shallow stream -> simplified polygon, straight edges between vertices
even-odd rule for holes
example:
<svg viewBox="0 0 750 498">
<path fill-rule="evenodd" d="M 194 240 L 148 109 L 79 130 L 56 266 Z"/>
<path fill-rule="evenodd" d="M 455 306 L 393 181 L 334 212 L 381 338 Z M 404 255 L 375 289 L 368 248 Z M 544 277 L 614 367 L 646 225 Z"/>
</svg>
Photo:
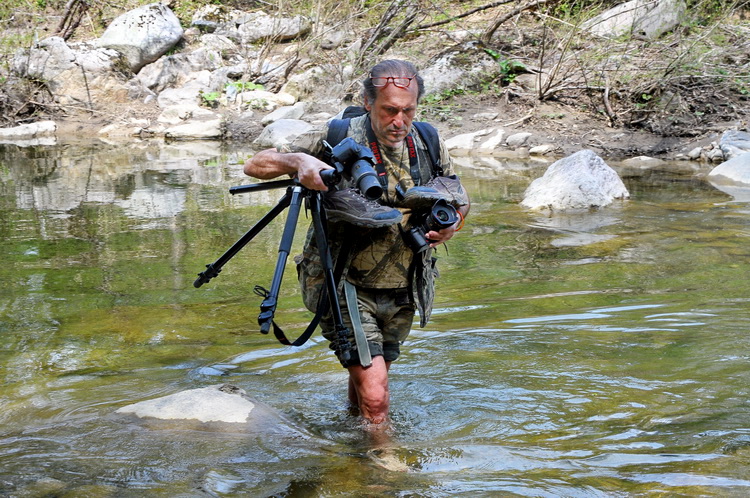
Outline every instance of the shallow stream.
<svg viewBox="0 0 750 498">
<path fill-rule="evenodd" d="M 506 160 L 460 160 L 458 167 L 474 203 L 465 229 L 439 253 L 441 271 L 435 316 L 425 329 L 415 327 L 391 373 L 393 431 L 388 444 L 377 446 L 345 407 L 346 376 L 319 334 L 301 349 L 287 348 L 258 333 L 256 285 L 270 286 L 283 222 L 274 222 L 232 259 L 217 278 L 197 290 L 192 285 L 198 272 L 215 260 L 278 201 L 280 190 L 230 196 L 228 187 L 249 183 L 240 166 L 250 150 L 203 142 L 165 145 L 72 144 L 52 147 L 0 148 L 0 494 L 27 496 L 497 496 L 747 496 L 750 492 L 750 277 L 750 205 L 713 187 L 700 175 L 620 170 L 632 200 L 594 212 L 549 216 L 529 212 L 518 205 L 525 188 L 547 165 Z M 308 438 L 192 426 L 137 424 L 114 415 L 116 408 L 138 401 L 219 383 L 232 383 L 283 414 L 308 433 Z M 311 316 L 303 310 L 290 260 L 276 319 L 294 336 Z M 307 221 L 301 218 L 295 248 L 300 247 Z"/>
</svg>

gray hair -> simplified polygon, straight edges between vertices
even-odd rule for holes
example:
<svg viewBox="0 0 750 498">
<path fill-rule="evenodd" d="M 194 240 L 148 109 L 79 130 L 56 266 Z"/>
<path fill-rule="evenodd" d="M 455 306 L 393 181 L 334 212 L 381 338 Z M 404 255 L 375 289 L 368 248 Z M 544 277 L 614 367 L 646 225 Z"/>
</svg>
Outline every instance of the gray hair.
<svg viewBox="0 0 750 498">
<path fill-rule="evenodd" d="M 371 77 L 386 77 L 390 76 L 397 77 L 411 77 L 416 75 L 416 80 L 418 87 L 418 92 L 417 101 L 420 100 L 424 92 L 424 81 L 413 64 L 407 61 L 395 59 L 391 59 L 382 61 L 373 67 L 370 72 L 363 81 L 363 88 L 362 93 L 363 99 L 371 104 L 374 102 L 377 96 L 377 88 L 372 84 Z"/>
</svg>

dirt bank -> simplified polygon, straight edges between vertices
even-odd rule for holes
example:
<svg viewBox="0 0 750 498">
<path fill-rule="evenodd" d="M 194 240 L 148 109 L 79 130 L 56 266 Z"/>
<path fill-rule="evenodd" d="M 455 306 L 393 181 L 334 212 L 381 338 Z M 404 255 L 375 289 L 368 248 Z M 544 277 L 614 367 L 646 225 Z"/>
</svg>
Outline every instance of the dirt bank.
<svg viewBox="0 0 750 498">
<path fill-rule="evenodd" d="M 750 49 L 742 19 L 725 17 L 715 26 L 686 23 L 658 40 L 601 40 L 548 17 L 546 11 L 529 11 L 504 23 L 487 44 L 479 45 L 478 52 L 492 53 L 503 73 L 468 87 L 459 87 L 422 101 L 420 118 L 436 125 L 445 138 L 486 128 L 502 128 L 507 135 L 519 132 L 531 133 L 528 145 L 552 145 L 554 156 L 563 156 L 588 147 L 604 157 L 619 158 L 642 156 L 670 159 L 717 140 L 725 129 L 744 129 L 750 113 L 750 90 L 742 83 Z M 42 100 L 42 93 L 26 97 L 36 105 L 25 105 L 22 101 L 8 103 L 4 108 L 15 110 L 20 123 L 49 118 L 58 122 L 60 141 L 97 136 L 100 129 L 109 124 L 134 119 L 154 121 L 161 111 L 155 104 L 95 102 L 91 111 Z M 460 46 L 454 34 L 464 30 L 472 40 L 500 14 L 488 9 L 441 30 L 415 30 L 376 59 L 392 57 L 409 59 L 424 69 L 441 54 Z M 227 109 L 219 110 L 226 116 L 228 140 L 251 141 L 260 133 L 263 113 L 255 112 L 251 120 Z M 343 64 L 348 59 L 346 44 L 337 51 L 311 50 L 294 70 L 300 71 L 318 64 Z M 271 47 L 270 54 L 283 57 L 299 47 L 292 42 Z M 321 106 L 314 98 L 307 100 L 313 111 L 337 112 L 345 104 Z M 722 38 L 704 36 L 716 28 L 722 33 Z M 80 39 L 91 39 L 94 33 L 78 32 Z M 242 77 L 253 82 L 253 73 Z"/>
</svg>

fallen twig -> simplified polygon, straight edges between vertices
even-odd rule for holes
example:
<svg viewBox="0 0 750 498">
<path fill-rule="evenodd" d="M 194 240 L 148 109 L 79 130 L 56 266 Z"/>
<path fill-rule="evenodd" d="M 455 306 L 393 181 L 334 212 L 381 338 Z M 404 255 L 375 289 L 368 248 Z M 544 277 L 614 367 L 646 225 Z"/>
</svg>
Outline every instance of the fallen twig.
<svg viewBox="0 0 750 498">
<path fill-rule="evenodd" d="M 501 126 L 505 127 L 513 126 L 515 125 L 523 122 L 529 119 L 533 116 L 533 111 L 530 111 L 530 112 L 521 118 L 512 122 L 506 123 Z"/>
<path fill-rule="evenodd" d="M 421 30 L 447 24 L 461 18 L 467 17 L 475 13 L 495 7 L 505 4 L 514 2 L 512 0 L 499 0 L 485 5 L 474 8 L 460 14 L 455 15 L 443 20 L 417 26 L 417 29 Z"/>
<path fill-rule="evenodd" d="M 609 99 L 610 87 L 609 78 L 605 78 L 605 87 L 603 93 L 603 101 L 606 113 L 609 119 L 609 123 L 610 127 L 614 127 L 615 123 L 615 115 L 612 109 Z"/>
</svg>

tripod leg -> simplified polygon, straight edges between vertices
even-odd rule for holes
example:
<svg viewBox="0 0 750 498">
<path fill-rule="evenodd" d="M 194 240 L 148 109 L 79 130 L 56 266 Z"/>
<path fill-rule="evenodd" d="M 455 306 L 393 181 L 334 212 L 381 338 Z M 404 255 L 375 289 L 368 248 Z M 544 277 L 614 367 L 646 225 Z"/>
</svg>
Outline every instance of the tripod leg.
<svg viewBox="0 0 750 498">
<path fill-rule="evenodd" d="M 335 329 L 337 339 L 336 350 L 342 364 L 347 364 L 351 358 L 350 345 L 348 338 L 349 332 L 348 328 L 344 325 L 343 318 L 340 306 L 332 259 L 322 220 L 322 210 L 319 193 L 313 193 L 310 198 L 310 204 L 316 239 L 324 272 L 326 288 Z"/>
<path fill-rule="evenodd" d="M 221 256 L 213 263 L 206 265 L 207 269 L 199 274 L 193 285 L 197 288 L 208 282 L 219 274 L 223 266 L 264 228 L 279 214 L 289 205 L 291 198 L 289 188 L 277 205 L 273 208 L 251 228 Z"/>
<path fill-rule="evenodd" d="M 284 270 L 291 248 L 302 203 L 303 197 L 303 187 L 297 186 L 291 188 L 291 197 L 289 201 L 289 211 L 279 247 L 279 251 L 277 262 L 270 289 L 261 305 L 261 312 L 258 318 L 261 333 L 266 334 L 269 332 L 278 302 L 278 297 L 282 281 Z"/>
</svg>

